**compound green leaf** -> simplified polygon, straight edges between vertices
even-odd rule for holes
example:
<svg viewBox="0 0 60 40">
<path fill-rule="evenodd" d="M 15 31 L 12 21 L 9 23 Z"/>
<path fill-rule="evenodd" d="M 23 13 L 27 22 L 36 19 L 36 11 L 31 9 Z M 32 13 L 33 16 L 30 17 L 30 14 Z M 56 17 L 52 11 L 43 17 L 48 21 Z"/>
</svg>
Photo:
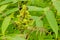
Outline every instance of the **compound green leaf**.
<svg viewBox="0 0 60 40">
<path fill-rule="evenodd" d="M 6 35 L 7 40 L 27 40 L 25 38 L 20 36 L 20 34 L 12 34 L 12 36 L 7 35 L 7 37 Z"/>
<path fill-rule="evenodd" d="M 56 35 L 56 39 L 58 35 L 58 27 L 57 22 L 54 16 L 54 13 L 50 10 L 48 9 L 50 8 L 47 8 L 43 11 L 45 11 L 45 14 L 48 21 L 52 29 L 55 33 Z"/>
<path fill-rule="evenodd" d="M 34 6 L 28 6 L 30 12 L 31 11 L 43 11 L 43 8 Z"/>
<path fill-rule="evenodd" d="M 57 12 L 57 15 L 60 15 L 60 0 L 52 0 L 54 6 L 57 10 L 58 14 Z"/>
<path fill-rule="evenodd" d="M 33 16 L 31 17 L 35 20 L 36 24 L 36 27 L 43 27 L 43 21 L 39 18 L 41 17 Z"/>
<path fill-rule="evenodd" d="M 43 9 L 39 7 L 32 6 L 28 6 L 29 10 L 28 8 L 28 11 L 43 11 Z M 10 15 L 9 14 L 14 12 L 17 11 L 18 11 L 18 7 L 12 9 L 10 9 L 5 12 L 6 15 Z"/>
<path fill-rule="evenodd" d="M 18 36 L 14 36 L 16 37 L 12 37 L 11 40 L 25 40 L 25 38 Z"/>
<path fill-rule="evenodd" d="M 11 20 L 10 16 L 8 17 L 6 17 L 3 22 L 1 27 L 2 29 L 2 34 L 4 35 L 6 30 L 8 27 Z"/>
<path fill-rule="evenodd" d="M 4 13 L 7 15 L 8 15 L 16 11 L 18 11 L 18 8 L 15 8 L 8 10 Z"/>
<path fill-rule="evenodd" d="M 43 21 L 39 18 L 37 19 L 36 20 L 36 26 L 39 27 L 43 27 Z"/>
<path fill-rule="evenodd" d="M 0 13 L 1 13 L 7 8 L 8 4 L 6 5 L 2 5 L 0 8 Z"/>
<path fill-rule="evenodd" d="M 0 5 L 6 4 L 12 2 L 12 0 L 5 0 L 1 2 L 0 1 Z"/>
</svg>

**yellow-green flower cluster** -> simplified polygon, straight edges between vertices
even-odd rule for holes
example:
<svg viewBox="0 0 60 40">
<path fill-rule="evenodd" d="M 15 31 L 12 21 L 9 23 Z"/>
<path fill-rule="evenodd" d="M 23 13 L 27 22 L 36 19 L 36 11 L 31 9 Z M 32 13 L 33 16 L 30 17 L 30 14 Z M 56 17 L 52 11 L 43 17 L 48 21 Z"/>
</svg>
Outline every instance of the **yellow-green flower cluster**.
<svg viewBox="0 0 60 40">
<path fill-rule="evenodd" d="M 18 26 L 18 28 L 22 28 L 22 29 L 32 26 L 33 22 L 33 18 L 32 20 L 31 16 L 28 11 L 26 5 L 23 5 L 21 10 L 20 11 L 20 15 L 17 15 L 18 20 L 16 21 L 15 21 Z"/>
</svg>

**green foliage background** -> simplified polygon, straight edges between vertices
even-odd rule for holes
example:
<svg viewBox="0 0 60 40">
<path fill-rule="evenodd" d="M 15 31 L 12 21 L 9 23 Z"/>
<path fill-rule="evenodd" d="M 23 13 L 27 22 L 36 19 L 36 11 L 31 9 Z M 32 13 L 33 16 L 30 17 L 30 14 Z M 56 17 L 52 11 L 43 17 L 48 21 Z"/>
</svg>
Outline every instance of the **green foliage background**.
<svg viewBox="0 0 60 40">
<path fill-rule="evenodd" d="M 0 0 L 0 40 L 60 40 L 60 0 Z M 24 32 L 22 33 L 20 32 L 22 31 L 15 28 L 17 27 L 16 24 L 13 22 L 18 18 L 15 16 L 19 15 L 19 11 L 18 2 L 22 2 L 23 1 L 28 1 L 26 5 L 28 8 L 29 14 L 30 14 L 32 19 L 34 20 L 34 24 L 31 26 L 33 27 L 29 26 L 29 29 L 25 29 L 21 30 Z M 12 14 L 13 14 L 13 15 L 12 16 Z M 12 18 L 13 18 L 13 19 L 12 20 Z"/>
</svg>

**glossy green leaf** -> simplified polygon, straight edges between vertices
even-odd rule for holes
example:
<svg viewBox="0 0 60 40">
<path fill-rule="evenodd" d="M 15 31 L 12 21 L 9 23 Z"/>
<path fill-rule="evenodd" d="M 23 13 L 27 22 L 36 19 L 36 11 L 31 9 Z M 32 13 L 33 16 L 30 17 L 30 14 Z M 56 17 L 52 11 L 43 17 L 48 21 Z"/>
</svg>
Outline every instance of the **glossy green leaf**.
<svg viewBox="0 0 60 40">
<path fill-rule="evenodd" d="M 29 10 L 28 8 L 28 11 L 43 11 L 43 9 L 39 7 L 32 6 L 28 6 Z M 16 8 L 10 9 L 5 12 L 6 15 L 9 15 L 10 13 L 18 11 L 18 10 L 17 6 Z"/>
<path fill-rule="evenodd" d="M 9 40 L 25 40 L 25 38 L 18 36 L 14 36 L 16 37 L 13 37 Z"/>
<path fill-rule="evenodd" d="M 0 2 L 0 5 L 6 4 L 12 2 L 12 0 L 7 0 Z"/>
<path fill-rule="evenodd" d="M 52 29 L 55 33 L 56 35 L 56 39 L 58 35 L 58 27 L 56 19 L 53 12 L 48 8 L 46 8 L 44 9 L 46 17 Z"/>
<path fill-rule="evenodd" d="M 30 12 L 31 11 L 43 11 L 43 8 L 34 6 L 28 6 Z"/>
<path fill-rule="evenodd" d="M 6 4 L 9 3 L 15 3 L 19 1 L 28 1 L 26 0 L 5 0 L 1 2 L 0 5 Z"/>
<path fill-rule="evenodd" d="M 31 17 L 35 20 L 36 24 L 36 27 L 43 27 L 43 21 L 39 18 L 41 17 L 33 16 Z"/>
<path fill-rule="evenodd" d="M 57 15 L 60 15 L 60 0 L 52 0 L 54 6 L 57 10 L 58 14 L 57 12 Z"/>
<path fill-rule="evenodd" d="M 20 36 L 19 34 L 12 34 L 12 36 L 7 35 L 7 37 L 6 35 L 7 40 L 27 40 L 25 38 Z"/>
<path fill-rule="evenodd" d="M 8 15 L 14 12 L 18 11 L 18 8 L 15 8 L 8 10 L 4 13 L 7 15 Z"/>
<path fill-rule="evenodd" d="M 43 27 L 43 21 L 38 18 L 36 21 L 36 26 L 39 27 Z"/>
<path fill-rule="evenodd" d="M 5 16 L 5 20 L 4 18 L 1 28 L 2 28 L 2 34 L 4 35 L 6 30 L 8 27 L 11 20 L 10 16 L 6 17 Z"/>
<path fill-rule="evenodd" d="M 7 8 L 8 4 L 6 5 L 2 5 L 0 8 L 0 13 L 1 13 Z"/>
</svg>

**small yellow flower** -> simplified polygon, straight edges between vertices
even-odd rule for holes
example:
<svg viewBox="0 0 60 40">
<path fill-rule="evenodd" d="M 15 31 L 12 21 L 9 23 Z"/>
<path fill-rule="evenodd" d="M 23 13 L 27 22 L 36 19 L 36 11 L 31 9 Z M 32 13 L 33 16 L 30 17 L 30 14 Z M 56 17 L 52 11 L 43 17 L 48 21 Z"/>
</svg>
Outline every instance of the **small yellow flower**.
<svg viewBox="0 0 60 40">
<path fill-rule="evenodd" d="M 15 22 L 18 26 L 20 23 L 19 21 L 15 21 Z"/>
<path fill-rule="evenodd" d="M 24 19 L 23 22 L 27 22 L 27 19 Z"/>
</svg>

